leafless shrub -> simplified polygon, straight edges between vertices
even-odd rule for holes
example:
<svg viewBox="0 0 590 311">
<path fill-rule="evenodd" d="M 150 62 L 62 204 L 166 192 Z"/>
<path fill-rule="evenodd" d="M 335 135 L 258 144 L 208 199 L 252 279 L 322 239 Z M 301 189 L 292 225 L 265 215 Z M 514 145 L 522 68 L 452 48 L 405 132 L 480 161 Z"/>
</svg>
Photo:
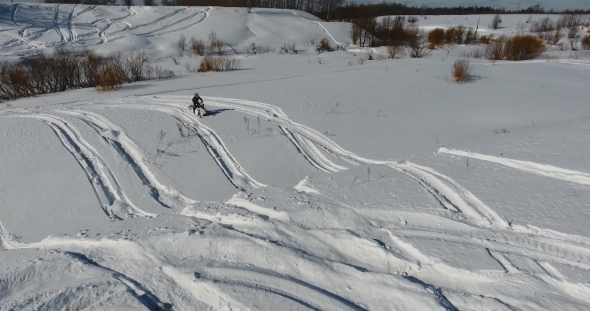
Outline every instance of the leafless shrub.
<svg viewBox="0 0 590 311">
<path fill-rule="evenodd" d="M 237 58 L 233 58 L 217 56 L 206 56 L 202 61 L 198 69 L 198 72 L 221 71 L 230 71 L 235 70 L 241 65 L 241 60 Z"/>
<path fill-rule="evenodd" d="M 435 49 L 440 46 L 443 46 L 445 43 L 445 38 L 446 38 L 445 34 L 445 30 L 441 28 L 436 28 L 434 29 L 428 33 L 427 40 L 429 44 L 428 47 L 431 49 Z"/>
<path fill-rule="evenodd" d="M 177 45 L 182 52 L 184 52 L 186 49 L 187 41 L 186 37 L 182 34 L 181 33 L 179 40 L 177 41 Z"/>
<path fill-rule="evenodd" d="M 533 35 L 518 35 L 511 38 L 502 37 L 496 39 L 486 46 L 485 51 L 486 58 L 492 60 L 513 60 L 515 61 L 532 59 L 536 57 L 546 49 L 545 45 L 541 39 Z"/>
<path fill-rule="evenodd" d="M 470 77 L 471 77 L 472 67 L 470 64 L 469 60 L 465 59 L 457 59 L 454 63 L 452 67 L 452 77 L 454 82 L 457 83 L 463 83 L 469 81 Z"/>
<path fill-rule="evenodd" d="M 100 92 L 110 91 L 119 88 L 123 83 L 148 79 L 153 77 L 162 78 L 167 78 L 174 75 L 172 71 L 156 67 L 156 70 L 148 64 L 147 55 L 141 51 L 126 55 L 117 53 L 107 56 L 101 56 L 87 49 L 78 50 L 57 48 L 53 53 L 43 51 L 35 54 L 24 60 L 17 63 L 11 63 L 5 62 L 0 64 L 0 100 L 13 99 L 41 94 L 64 91 L 68 89 L 94 87 Z"/>
<path fill-rule="evenodd" d="M 280 52 L 280 53 L 284 54 L 289 53 L 297 54 L 297 50 L 295 44 L 296 43 L 284 43 L 282 47 L 281 45 Z"/>
<path fill-rule="evenodd" d="M 545 17 L 539 20 L 531 21 L 529 29 L 531 32 L 539 34 L 540 33 L 551 32 L 555 30 L 556 24 L 549 17 Z"/>
<path fill-rule="evenodd" d="M 586 35 L 588 36 L 583 37 L 580 42 L 583 49 L 588 50 L 590 50 L 590 35 Z"/>
<path fill-rule="evenodd" d="M 189 41 L 191 50 L 194 55 L 203 56 L 205 52 L 205 48 L 206 46 L 204 41 L 195 39 L 195 37 L 191 37 L 190 42 Z"/>
<path fill-rule="evenodd" d="M 209 48 L 209 53 L 211 54 L 222 55 L 224 52 L 224 45 L 223 41 L 219 39 L 214 31 L 212 31 L 209 35 L 208 37 L 209 41 L 208 40 Z"/>
<path fill-rule="evenodd" d="M 154 69 L 154 77 L 157 79 L 166 79 L 171 78 L 175 76 L 174 71 L 167 69 L 164 68 L 159 66 L 155 66 Z"/>
<path fill-rule="evenodd" d="M 333 47 L 330 44 L 329 40 L 326 38 L 322 38 L 316 48 L 319 53 L 326 51 L 329 52 L 333 51 Z"/>
<path fill-rule="evenodd" d="M 173 56 L 172 60 L 175 65 L 179 65 L 181 63 L 174 57 Z"/>
<path fill-rule="evenodd" d="M 465 34 L 464 40 L 464 44 L 473 44 L 477 42 L 477 34 L 474 29 L 470 27 Z"/>
<path fill-rule="evenodd" d="M 576 36 L 573 37 L 568 39 L 568 40 L 570 44 L 571 50 L 575 51 L 578 50 L 577 45 L 578 47 L 578 43 L 580 40 L 580 38 Z"/>
<path fill-rule="evenodd" d="M 467 35 L 470 29 L 472 31 L 469 35 L 469 40 L 473 36 L 473 30 L 470 28 L 464 27 L 466 26 L 458 25 L 460 26 L 453 27 L 446 30 L 446 43 L 449 44 L 465 44 L 467 40 Z"/>
<path fill-rule="evenodd" d="M 404 47 L 400 45 L 392 44 L 387 47 L 387 54 L 388 58 L 392 59 L 396 59 L 405 57 L 406 56 Z"/>
<path fill-rule="evenodd" d="M 507 229 L 513 230 L 512 223 L 513 225 L 513 220 L 511 220 L 506 217 L 505 218 L 507 222 Z"/>
<path fill-rule="evenodd" d="M 485 57 L 485 50 L 480 47 L 478 47 L 468 52 L 466 51 L 461 51 L 459 54 L 460 57 L 473 58 L 477 59 L 481 59 Z"/>
<path fill-rule="evenodd" d="M 410 16 L 407 18 L 407 22 L 411 24 L 415 24 L 419 20 L 417 16 Z"/>
<path fill-rule="evenodd" d="M 492 130 L 494 134 L 505 134 L 510 133 L 510 131 L 504 128 L 500 129 L 494 129 Z"/>
<path fill-rule="evenodd" d="M 267 53 L 272 52 L 276 50 L 274 47 L 268 46 L 257 46 L 253 41 L 250 46 L 246 51 L 246 54 L 250 55 Z M 295 48 L 295 44 L 293 44 L 293 49 Z"/>
<path fill-rule="evenodd" d="M 562 34 L 562 29 L 558 26 L 553 32 L 543 33 L 539 35 L 540 38 L 544 40 L 547 44 L 552 45 L 556 45 L 561 40 Z"/>
<path fill-rule="evenodd" d="M 480 36 L 478 40 L 480 44 L 488 44 L 494 40 L 494 35 L 483 35 L 485 36 Z"/>
<path fill-rule="evenodd" d="M 114 90 L 120 88 L 127 78 L 123 69 L 116 61 L 111 61 L 103 66 L 99 71 L 96 77 L 97 84 L 95 87 L 98 92 L 106 92 Z"/>
<path fill-rule="evenodd" d="M 366 53 L 366 59 L 370 61 L 370 60 L 374 60 L 375 57 L 374 54 L 373 50 L 370 50 L 370 51 Z"/>
<path fill-rule="evenodd" d="M 357 63 L 361 65 L 364 64 L 365 60 L 367 59 L 365 58 L 361 58 L 363 57 L 359 58 L 358 57 Z"/>
<path fill-rule="evenodd" d="M 147 54 L 143 51 L 137 51 L 123 57 L 123 62 L 125 66 L 125 70 L 127 71 L 129 79 L 132 81 L 139 81 L 144 80 L 149 77 L 148 72 L 150 71 L 150 67 L 148 63 L 148 58 Z"/>
<path fill-rule="evenodd" d="M 585 19 L 582 14 L 566 14 L 561 16 L 558 20 L 557 25 L 567 29 L 567 37 L 570 38 L 577 36 L 579 29 L 579 27 L 583 26 Z"/>
<path fill-rule="evenodd" d="M 430 51 L 427 46 L 426 44 L 426 40 L 425 36 L 423 32 L 419 32 L 419 33 L 415 39 L 409 44 L 410 48 L 410 57 L 413 58 L 422 58 L 426 57 L 430 55 Z"/>
<path fill-rule="evenodd" d="M 500 15 L 496 14 L 492 20 L 492 21 L 489 26 L 489 28 L 494 29 L 494 30 L 498 29 L 500 22 L 501 24 L 501 19 Z"/>
<path fill-rule="evenodd" d="M 160 131 L 158 134 L 158 142 L 156 148 L 156 153 L 155 157 L 156 159 L 160 156 L 166 153 L 166 150 L 167 148 L 162 147 L 162 143 L 166 133 L 162 130 L 160 130 Z"/>
</svg>

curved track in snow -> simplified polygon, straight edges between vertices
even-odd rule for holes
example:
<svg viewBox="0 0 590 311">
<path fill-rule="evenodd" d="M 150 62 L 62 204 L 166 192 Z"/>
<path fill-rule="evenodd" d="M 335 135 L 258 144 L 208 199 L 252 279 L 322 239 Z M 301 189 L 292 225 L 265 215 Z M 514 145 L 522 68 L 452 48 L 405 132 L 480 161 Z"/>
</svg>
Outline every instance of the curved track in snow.
<svg viewBox="0 0 590 311">
<path fill-rule="evenodd" d="M 155 217 L 156 215 L 142 210 L 134 205 L 125 194 L 113 172 L 108 166 L 97 151 L 81 137 L 80 133 L 68 122 L 56 116 L 45 114 L 30 115 L 10 116 L 12 117 L 29 118 L 45 122 L 55 133 L 63 145 L 75 158 L 86 174 L 103 209 L 110 219 L 120 219 L 139 216 L 146 217 Z"/>
<path fill-rule="evenodd" d="M 34 119 L 47 123 L 85 172 L 106 214 L 114 220 L 137 216 L 155 217 L 130 203 L 115 175 L 95 148 L 88 143 L 74 126 L 60 115 L 79 119 L 87 125 L 131 167 L 141 182 L 161 205 L 175 208 L 180 217 L 188 217 L 209 223 L 198 230 L 146 237 L 133 241 L 110 239 L 49 238 L 33 243 L 21 243 L 0 224 L 0 248 L 10 251 L 29 249 L 46 250 L 68 255 L 88 268 L 109 275 L 110 283 L 125 287 L 138 302 L 146 306 L 184 310 L 212 307 L 216 309 L 257 309 L 233 293 L 259 293 L 305 309 L 371 310 L 386 305 L 402 309 L 408 299 L 423 309 L 459 310 L 461 305 L 477 303 L 489 309 L 543 309 L 534 298 L 535 291 L 551 291 L 579 302 L 579 306 L 590 306 L 590 287 L 564 276 L 555 267 L 559 265 L 590 271 L 590 239 L 548 230 L 508 224 L 493 210 L 457 181 L 428 167 L 406 161 L 376 160 L 365 158 L 341 147 L 320 132 L 292 120 L 277 106 L 239 99 L 205 97 L 208 106 L 224 108 L 265 119 L 279 126 L 296 150 L 311 165 L 323 173 L 339 173 L 347 168 L 337 163 L 387 166 L 424 189 L 445 211 L 437 216 L 427 215 L 419 211 L 402 213 L 411 224 L 403 225 L 381 220 L 364 207 L 354 205 L 313 188 L 306 180 L 297 186 L 298 194 L 270 187 L 273 194 L 254 202 L 251 193 L 263 193 L 266 186 L 252 178 L 237 161 L 214 129 L 205 125 L 186 108 L 187 97 L 171 96 L 126 97 L 124 101 L 103 100 L 95 103 L 80 102 L 41 108 L 42 113 L 11 112 L 4 117 Z M 199 202 L 189 199 L 160 181 L 146 152 L 126 135 L 124 129 L 96 111 L 107 107 L 111 109 L 138 109 L 155 111 L 169 116 L 194 131 L 227 179 L 242 192 L 225 202 Z M 502 270 L 471 270 L 455 266 L 418 248 L 415 242 L 456 244 L 483 251 Z M 511 161 L 503 164 L 537 169 L 531 172 L 544 176 L 540 166 Z M 315 207 L 302 211 L 300 207 L 276 210 L 277 201 L 290 207 L 292 197 L 298 205 Z M 352 215 L 356 226 L 349 230 L 345 224 Z M 463 156 L 462 152 L 444 149 L 439 152 Z M 573 173 L 544 166 L 546 172 Z M 302 221 L 301 214 L 309 213 L 312 223 Z M 230 207 L 248 212 L 248 215 L 232 213 Z M 398 293 L 379 298 L 371 293 Z M 21 272 L 15 270 L 10 278 L 21 278 Z M 216 204 L 223 207 L 215 212 L 208 208 Z M 324 219 L 341 219 L 341 226 Z M 437 221 L 421 221 L 425 217 L 437 217 Z M 498 162 L 496 158 L 485 159 Z"/>
</svg>

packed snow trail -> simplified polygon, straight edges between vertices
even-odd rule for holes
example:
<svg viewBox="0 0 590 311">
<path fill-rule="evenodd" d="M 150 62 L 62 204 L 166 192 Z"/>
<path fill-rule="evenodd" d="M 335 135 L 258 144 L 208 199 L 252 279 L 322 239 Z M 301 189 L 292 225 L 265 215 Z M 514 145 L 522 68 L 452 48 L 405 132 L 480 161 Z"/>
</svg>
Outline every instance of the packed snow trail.
<svg viewBox="0 0 590 311">
<path fill-rule="evenodd" d="M 263 118 L 274 123 L 289 132 L 285 132 L 287 136 L 308 161 L 314 166 L 324 171 L 332 172 L 344 169 L 344 167 L 338 165 L 326 158 L 316 148 L 302 147 L 312 145 L 304 141 L 307 140 L 318 146 L 336 158 L 354 164 L 386 165 L 400 171 L 418 181 L 424 187 L 446 208 L 455 212 L 461 213 L 471 218 L 473 222 L 482 225 L 493 225 L 497 227 L 505 228 L 507 223 L 503 220 L 471 193 L 450 178 L 439 173 L 430 168 L 420 167 L 410 162 L 399 163 L 394 161 L 374 160 L 358 156 L 354 153 L 344 149 L 322 134 L 308 127 L 290 120 L 281 109 L 273 105 L 244 100 L 213 97 L 203 97 L 208 100 L 208 105 L 232 109 Z M 289 135 L 291 130 L 305 139 L 301 141 L 296 140 L 293 134 Z M 179 100 L 174 96 L 158 96 L 165 100 Z M 187 101 L 184 96 L 182 101 Z"/>
<path fill-rule="evenodd" d="M 340 172 L 345 169 L 321 153 L 320 148 L 336 159 L 356 165 L 384 165 L 421 186 L 448 211 L 433 221 L 422 221 L 427 215 L 419 211 L 403 212 L 403 217 L 414 224 L 398 225 L 395 210 L 390 220 L 382 219 L 369 208 L 355 205 L 314 188 L 312 182 L 306 178 L 296 186 L 298 194 L 261 184 L 252 179 L 235 160 L 220 137 L 186 109 L 187 97 L 131 97 L 118 102 L 108 99 L 96 102 L 79 102 L 40 109 L 47 113 L 10 115 L 6 117 L 40 119 L 52 127 L 64 145 L 73 155 L 83 159 L 98 154 L 67 121 L 51 114 L 69 115 L 83 121 L 135 168 L 135 174 L 160 195 L 162 206 L 169 202 L 179 208 L 177 217 L 189 217 L 198 223 L 205 223 L 201 228 L 152 236 L 139 237 L 132 241 L 95 238 L 49 238 L 33 243 L 19 243 L 0 224 L 0 248 L 11 251 L 34 249 L 69 254 L 87 265 L 111 275 L 114 282 L 126 287 L 138 301 L 150 306 L 168 306 L 174 310 L 215 309 L 261 309 L 246 303 L 237 290 L 250 289 L 309 309 L 322 310 L 331 309 L 372 310 L 388 306 L 404 309 L 409 301 L 420 310 L 457 310 L 474 303 L 484 303 L 482 309 L 544 309 L 533 296 L 538 290 L 551 297 L 569 297 L 579 304 L 565 303 L 562 298 L 553 306 L 590 306 L 589 287 L 557 273 L 552 265 L 561 265 L 590 271 L 590 242 L 587 238 L 547 230 L 514 225 L 511 229 L 495 212 L 455 180 L 428 167 L 407 161 L 371 160 L 344 149 L 321 133 L 293 121 L 279 108 L 271 105 L 233 99 L 209 100 L 208 104 L 264 118 L 280 126 L 293 144 L 312 166 L 325 173 Z M 198 202 L 187 199 L 157 181 L 142 149 L 125 134 L 123 128 L 95 111 L 103 108 L 152 110 L 169 116 L 193 130 L 230 181 L 243 192 L 224 202 Z M 472 270 L 450 264 L 444 259 L 429 255 L 413 244 L 426 242 L 459 244 L 471 249 L 483 250 L 502 270 Z M 117 193 L 119 186 L 111 172 L 89 167 L 90 172 L 111 184 L 110 193 Z M 541 264 L 542 271 L 533 270 L 514 260 L 515 255 Z M 246 211 L 251 214 L 231 213 L 231 207 Z M 273 209 L 279 202 L 287 207 L 286 211 Z M 212 212 L 212 205 L 221 205 L 218 213 Z M 253 192 L 262 194 L 269 190 L 257 201 Z M 384 291 L 395 292 L 391 295 L 375 295 Z M 16 270 L 15 277 L 25 274 Z M 80 165 L 91 166 L 83 160 Z"/>
<path fill-rule="evenodd" d="M 461 156 L 495 163 L 520 170 L 539 175 L 588 186 L 590 186 L 590 173 L 586 173 L 533 162 L 517 160 L 506 158 L 458 150 L 443 148 L 439 148 L 438 153 Z"/>
<path fill-rule="evenodd" d="M 146 109 L 161 112 L 169 115 L 188 127 L 196 133 L 206 147 L 208 151 L 225 175 L 236 187 L 240 189 L 265 187 L 266 185 L 255 180 L 243 169 L 235 158 L 231 154 L 219 136 L 211 129 L 198 121 L 198 117 L 187 111 L 186 104 L 171 105 L 157 104 L 149 104 L 149 100 L 145 99 L 144 104 L 137 103 L 131 104 L 124 104 L 113 106 L 104 105 L 104 107 L 115 107 L 127 109 Z"/>
<path fill-rule="evenodd" d="M 87 123 L 91 127 L 120 154 L 122 158 L 127 160 L 144 184 L 150 188 L 150 195 L 165 206 L 175 208 L 183 208 L 199 202 L 184 196 L 176 190 L 168 186 L 163 185 L 156 177 L 150 168 L 153 164 L 145 162 L 149 158 L 142 149 L 138 146 L 126 135 L 122 129 L 103 116 L 96 113 L 86 111 L 68 110 L 59 110 L 56 112 L 72 115 Z"/>
<path fill-rule="evenodd" d="M 97 151 L 81 137 L 80 133 L 68 122 L 55 116 L 44 114 L 39 114 L 35 115 L 13 115 L 9 117 L 28 118 L 44 121 L 56 134 L 65 148 L 71 153 L 85 172 L 104 211 L 110 219 L 120 219 L 140 216 L 147 217 L 153 217 L 158 216 L 144 211 L 134 205 L 125 194 L 113 172 L 108 166 Z"/>
</svg>

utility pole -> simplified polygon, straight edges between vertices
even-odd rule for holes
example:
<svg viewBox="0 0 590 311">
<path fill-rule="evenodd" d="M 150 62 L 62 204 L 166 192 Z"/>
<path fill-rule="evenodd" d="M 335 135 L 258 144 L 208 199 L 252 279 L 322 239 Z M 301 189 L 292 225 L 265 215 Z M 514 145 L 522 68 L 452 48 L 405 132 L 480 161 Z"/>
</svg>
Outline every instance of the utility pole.
<svg viewBox="0 0 590 311">
<path fill-rule="evenodd" d="M 519 0 L 519 3 L 517 9 L 517 13 L 519 11 L 519 7 L 520 7 L 521 0 Z"/>
</svg>

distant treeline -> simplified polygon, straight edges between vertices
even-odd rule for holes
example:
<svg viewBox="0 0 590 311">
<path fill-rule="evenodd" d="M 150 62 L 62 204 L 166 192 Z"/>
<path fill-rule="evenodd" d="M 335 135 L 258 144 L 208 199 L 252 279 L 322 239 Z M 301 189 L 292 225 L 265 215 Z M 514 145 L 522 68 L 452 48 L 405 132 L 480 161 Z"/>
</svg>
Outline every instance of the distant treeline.
<svg viewBox="0 0 590 311">
<path fill-rule="evenodd" d="M 289 9 L 305 11 L 326 20 L 337 21 L 351 21 L 357 19 L 393 15 L 456 15 L 479 14 L 561 14 L 565 13 L 590 14 L 590 9 L 584 10 L 570 10 L 562 11 L 546 10 L 538 4 L 529 7 L 516 10 L 507 10 L 503 8 L 495 8 L 488 6 L 429 7 L 425 6 L 410 6 L 394 2 L 390 3 L 384 2 L 377 4 L 358 4 L 341 0 L 160 0 L 163 6 L 210 6 L 233 7 Z M 47 3 L 73 3 L 103 5 L 116 5 L 118 0 L 43 0 Z M 134 5 L 142 5 L 151 6 L 155 5 L 155 0 L 122 0 L 122 4 L 127 6 Z"/>
</svg>

